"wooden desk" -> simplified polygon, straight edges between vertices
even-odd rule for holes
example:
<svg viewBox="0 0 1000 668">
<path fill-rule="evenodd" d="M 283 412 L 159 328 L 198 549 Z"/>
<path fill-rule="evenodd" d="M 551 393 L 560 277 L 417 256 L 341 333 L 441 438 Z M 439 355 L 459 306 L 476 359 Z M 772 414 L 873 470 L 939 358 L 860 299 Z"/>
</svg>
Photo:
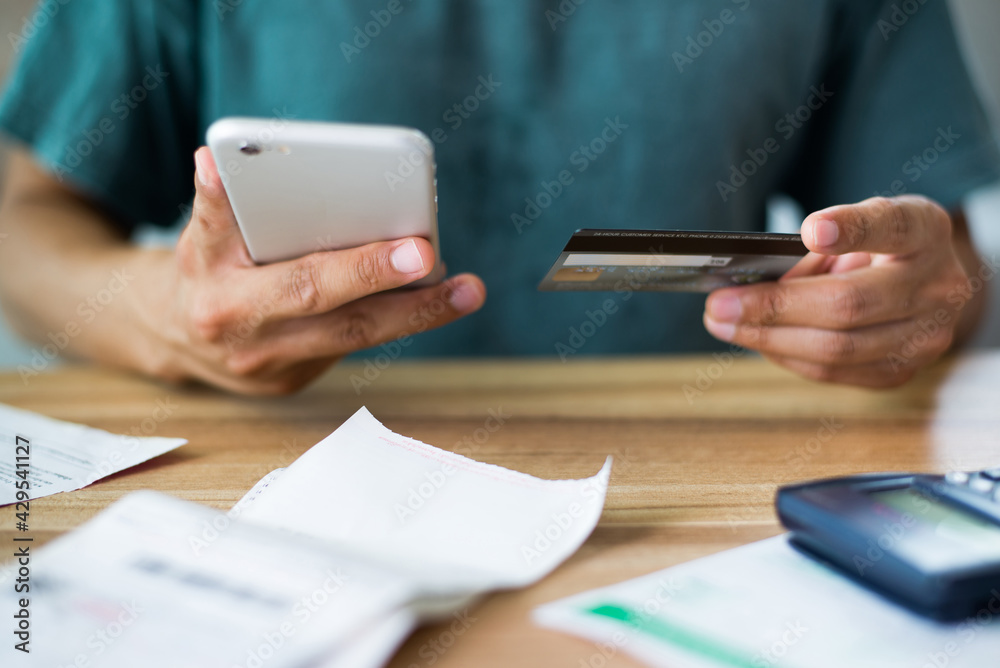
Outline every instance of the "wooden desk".
<svg viewBox="0 0 1000 668">
<path fill-rule="evenodd" d="M 566 564 L 534 588 L 492 596 L 469 612 L 476 621 L 443 654 L 434 649 L 452 640 L 444 626 L 421 629 L 404 645 L 391 666 L 567 666 L 603 665 L 596 646 L 531 625 L 528 612 L 538 604 L 590 588 L 612 583 L 780 533 L 771 505 L 776 485 L 795 480 L 866 471 L 976 469 L 1000 464 L 1000 357 L 997 353 L 943 363 L 900 391 L 875 392 L 809 383 L 753 357 L 735 359 L 727 368 L 713 357 L 578 360 L 571 363 L 518 361 L 392 363 L 357 394 L 349 381 L 364 368 L 344 365 L 300 396 L 274 400 L 239 399 L 204 389 L 181 390 L 98 369 L 72 368 L 34 378 L 26 386 L 16 374 L 0 375 L 0 401 L 120 433 L 144 426 L 158 435 L 188 437 L 188 446 L 76 492 L 46 498 L 31 504 L 36 540 L 47 540 L 75 527 L 129 491 L 147 487 L 226 510 L 267 471 L 288 464 L 364 404 L 391 429 L 449 450 L 475 438 L 491 410 L 511 415 L 503 428 L 477 443 L 474 458 L 546 478 L 582 477 L 595 473 L 608 453 L 617 456 L 604 514 L 593 536 Z M 6 509 L 0 531 L 0 544 L 11 545 L 13 509 Z M 160 424 L 150 421 L 159 400 L 169 406 L 172 414 Z M 603 666 L 634 666 L 627 658 L 618 655 Z"/>
</svg>

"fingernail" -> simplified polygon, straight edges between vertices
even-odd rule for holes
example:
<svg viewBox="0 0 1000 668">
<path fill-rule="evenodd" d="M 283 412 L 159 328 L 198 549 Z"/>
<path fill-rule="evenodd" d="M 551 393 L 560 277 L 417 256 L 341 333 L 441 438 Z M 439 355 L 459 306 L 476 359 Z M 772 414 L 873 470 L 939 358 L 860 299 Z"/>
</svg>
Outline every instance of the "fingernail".
<svg viewBox="0 0 1000 668">
<path fill-rule="evenodd" d="M 740 319 L 742 312 L 742 304 L 737 296 L 725 295 L 710 299 L 709 306 L 709 314 L 712 319 L 720 323 L 735 323 Z"/>
<path fill-rule="evenodd" d="M 203 163 L 203 155 L 200 151 L 195 153 L 196 172 L 200 183 L 207 188 L 210 184 L 207 175 L 206 169 Z"/>
<path fill-rule="evenodd" d="M 392 266 L 399 272 L 405 274 L 417 273 L 424 269 L 424 263 L 418 248 L 413 240 L 410 240 L 397 247 L 393 250 L 390 258 Z"/>
<path fill-rule="evenodd" d="M 719 339 L 727 342 L 732 341 L 735 336 L 736 330 L 736 325 L 731 323 L 718 322 L 710 317 L 705 319 L 705 325 L 707 330 L 714 336 Z"/>
<path fill-rule="evenodd" d="M 464 282 L 458 284 L 451 292 L 448 298 L 450 303 L 455 310 L 462 313 L 471 311 L 478 307 L 480 300 L 480 296 L 477 291 L 470 285 Z"/>
<path fill-rule="evenodd" d="M 839 236 L 839 227 L 833 222 L 826 219 L 820 219 L 814 224 L 813 231 L 814 242 L 817 247 L 832 247 L 837 243 Z"/>
</svg>

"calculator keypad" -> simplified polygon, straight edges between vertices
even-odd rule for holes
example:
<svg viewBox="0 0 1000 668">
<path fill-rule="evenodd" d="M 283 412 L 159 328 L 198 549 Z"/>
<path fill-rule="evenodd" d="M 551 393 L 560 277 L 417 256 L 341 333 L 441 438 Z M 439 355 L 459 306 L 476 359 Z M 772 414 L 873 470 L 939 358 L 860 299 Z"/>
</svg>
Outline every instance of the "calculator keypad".
<svg viewBox="0 0 1000 668">
<path fill-rule="evenodd" d="M 983 477 L 975 477 L 970 480 L 968 484 L 969 488 L 978 493 L 988 496 L 992 495 L 996 486 L 995 482 Z"/>
<path fill-rule="evenodd" d="M 945 480 L 949 483 L 959 485 L 964 485 L 968 483 L 970 478 L 969 474 L 961 471 L 950 471 L 945 476 Z"/>
<path fill-rule="evenodd" d="M 953 471 L 945 474 L 945 480 L 948 484 L 967 489 L 993 500 L 1000 500 L 1000 469 L 991 469 L 987 471 L 969 473 L 961 471 Z"/>
<path fill-rule="evenodd" d="M 974 512 L 996 524 L 1000 524 L 1000 467 L 977 472 L 951 471 L 942 477 L 934 476 L 918 476 L 913 483 L 919 488 L 932 495 L 949 501 Z"/>
</svg>

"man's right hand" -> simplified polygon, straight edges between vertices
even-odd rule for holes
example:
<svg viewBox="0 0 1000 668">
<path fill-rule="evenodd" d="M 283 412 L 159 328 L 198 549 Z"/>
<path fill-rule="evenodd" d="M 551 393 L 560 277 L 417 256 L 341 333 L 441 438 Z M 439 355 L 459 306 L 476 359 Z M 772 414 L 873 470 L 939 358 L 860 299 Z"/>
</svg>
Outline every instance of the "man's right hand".
<svg viewBox="0 0 1000 668">
<path fill-rule="evenodd" d="M 480 308 L 486 295 L 482 280 L 472 275 L 460 275 L 434 287 L 385 293 L 426 276 L 434 266 L 434 250 L 426 239 L 412 238 L 372 243 L 358 248 L 314 253 L 298 259 L 258 267 L 248 253 L 210 151 L 202 147 L 196 154 L 196 193 L 191 220 L 179 239 L 161 303 L 146 303 L 146 319 L 152 323 L 165 317 L 163 333 L 176 354 L 177 375 L 198 378 L 237 392 L 256 394 L 288 393 L 299 389 L 347 354 L 417 332 L 445 325 Z"/>
<path fill-rule="evenodd" d="M 3 272 L 19 275 L 19 283 L 3 291 L 8 314 L 21 332 L 41 342 L 76 319 L 75 305 L 101 291 L 113 269 L 135 277 L 89 324 L 82 324 L 66 352 L 133 369 L 172 381 L 200 380 L 238 393 L 261 395 L 284 394 L 300 389 L 343 357 L 356 351 L 444 325 L 483 306 L 485 286 L 475 275 L 458 275 L 437 286 L 386 292 L 426 276 L 433 268 L 434 252 L 427 239 L 411 238 L 375 243 L 352 249 L 318 252 L 299 259 L 259 266 L 250 258 L 210 152 L 202 147 L 196 154 L 196 194 L 192 215 L 175 249 L 141 249 L 115 236 L 111 222 L 97 209 L 21 156 L 17 159 L 27 167 L 8 186 L 2 220 L 4 229 L 13 231 L 1 251 L 11 265 Z"/>
</svg>

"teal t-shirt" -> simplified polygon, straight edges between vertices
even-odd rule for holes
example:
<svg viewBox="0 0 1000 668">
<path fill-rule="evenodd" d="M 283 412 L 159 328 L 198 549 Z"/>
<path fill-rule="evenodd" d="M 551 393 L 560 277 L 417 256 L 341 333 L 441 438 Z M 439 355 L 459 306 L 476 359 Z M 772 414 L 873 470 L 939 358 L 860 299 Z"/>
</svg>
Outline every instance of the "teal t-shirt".
<svg viewBox="0 0 1000 668">
<path fill-rule="evenodd" d="M 762 230 L 768 197 L 785 192 L 810 210 L 893 191 L 925 194 L 948 206 L 1000 174 L 997 150 L 959 54 L 944 0 L 768 0 L 622 0 L 618 2 L 471 0 L 91 0 L 43 1 L 33 34 L 15 44 L 22 57 L 0 108 L 0 127 L 29 146 L 42 163 L 104 204 L 125 227 L 144 221 L 168 226 L 180 217 L 192 195 L 192 155 L 213 120 L 232 115 L 408 125 L 434 138 L 438 165 L 442 254 L 451 272 L 472 271 L 484 277 L 490 295 L 482 311 L 448 327 L 416 337 L 407 354 L 556 354 L 559 345 L 588 353 L 704 351 L 720 347 L 700 325 L 705 296 L 660 294 L 539 293 L 534 289 L 574 229 L 586 227 Z M 590 320 L 600 320 L 582 343 L 571 332 Z M 615 313 L 594 317 L 612 298 Z"/>
</svg>

